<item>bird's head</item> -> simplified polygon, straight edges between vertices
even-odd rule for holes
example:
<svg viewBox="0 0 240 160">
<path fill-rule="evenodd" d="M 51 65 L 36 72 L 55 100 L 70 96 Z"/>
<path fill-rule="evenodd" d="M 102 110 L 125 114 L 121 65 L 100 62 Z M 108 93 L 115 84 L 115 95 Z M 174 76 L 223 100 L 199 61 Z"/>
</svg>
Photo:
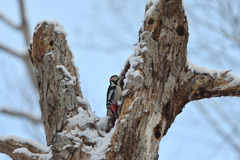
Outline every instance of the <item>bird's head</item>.
<svg viewBox="0 0 240 160">
<path fill-rule="evenodd" d="M 117 75 L 113 75 L 112 77 L 111 75 L 110 82 L 113 81 L 118 81 L 119 77 Z"/>
</svg>

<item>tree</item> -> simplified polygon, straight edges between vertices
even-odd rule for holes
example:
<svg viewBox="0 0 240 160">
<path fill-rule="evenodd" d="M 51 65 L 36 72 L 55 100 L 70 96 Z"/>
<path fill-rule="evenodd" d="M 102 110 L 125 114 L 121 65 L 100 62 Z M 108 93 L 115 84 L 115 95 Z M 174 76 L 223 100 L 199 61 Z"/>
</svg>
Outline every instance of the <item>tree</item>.
<svg viewBox="0 0 240 160">
<path fill-rule="evenodd" d="M 37 70 L 38 87 L 40 95 L 40 103 L 43 121 L 47 138 L 48 147 L 44 147 L 29 140 L 22 139 L 15 137 L 0 137 L 0 151 L 5 153 L 16 159 L 30 159 L 39 157 L 43 159 L 85 159 L 94 158 L 121 159 L 157 159 L 159 143 L 177 116 L 182 110 L 186 103 L 204 98 L 227 96 L 239 96 L 239 78 L 228 70 L 213 70 L 197 66 L 187 60 L 188 25 L 187 20 L 181 0 L 159 1 L 149 2 L 146 7 L 144 23 L 139 32 L 139 39 L 134 53 L 129 58 L 121 75 L 125 77 L 122 86 L 124 90 L 123 99 L 120 112 L 119 121 L 117 121 L 114 128 L 108 133 L 104 132 L 104 119 L 99 119 L 93 114 L 87 100 L 83 99 L 78 80 L 77 71 L 74 65 L 72 53 L 65 39 L 66 35 L 61 25 L 57 22 L 47 21 L 40 22 L 36 27 L 30 52 L 31 59 Z"/>
</svg>

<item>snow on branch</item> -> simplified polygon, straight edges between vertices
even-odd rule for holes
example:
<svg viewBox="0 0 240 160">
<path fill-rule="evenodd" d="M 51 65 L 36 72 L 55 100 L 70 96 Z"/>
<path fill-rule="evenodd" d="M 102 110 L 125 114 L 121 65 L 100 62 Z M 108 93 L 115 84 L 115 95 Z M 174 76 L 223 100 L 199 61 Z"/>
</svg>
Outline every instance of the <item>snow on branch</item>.
<svg viewBox="0 0 240 160">
<path fill-rule="evenodd" d="M 236 75 L 228 70 L 218 70 L 206 68 L 207 67 L 198 66 L 190 61 L 191 60 L 187 60 L 187 66 L 190 71 L 195 73 L 194 78 L 193 77 L 191 82 L 192 84 L 192 89 L 193 89 L 189 98 L 189 100 L 196 100 L 204 98 L 216 97 L 227 96 L 240 96 L 240 77 Z"/>
<path fill-rule="evenodd" d="M 10 156 L 11 158 L 16 159 L 32 159 L 37 158 L 35 159 L 41 158 L 45 160 L 47 160 L 51 158 L 52 156 L 50 147 L 47 147 L 33 140 L 20 137 L 11 135 L 7 136 L 4 136 L 0 135 L 0 152 L 4 153 Z"/>
<path fill-rule="evenodd" d="M 13 116 L 17 116 L 26 118 L 31 121 L 35 123 L 41 123 L 42 125 L 42 121 L 40 117 L 35 116 L 31 113 L 24 112 L 20 111 L 13 110 L 11 109 L 7 109 L 10 107 L 3 107 L 1 108 L 0 109 L 0 113 L 8 114 Z"/>
</svg>

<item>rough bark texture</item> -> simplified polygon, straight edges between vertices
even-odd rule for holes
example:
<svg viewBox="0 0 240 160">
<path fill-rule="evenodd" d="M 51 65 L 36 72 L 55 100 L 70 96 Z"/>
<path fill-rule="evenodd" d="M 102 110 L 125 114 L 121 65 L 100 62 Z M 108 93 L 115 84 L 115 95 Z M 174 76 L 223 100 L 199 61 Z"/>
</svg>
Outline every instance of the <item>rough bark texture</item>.
<svg viewBox="0 0 240 160">
<path fill-rule="evenodd" d="M 0 150 L 1 152 L 6 154 L 10 156 L 12 159 L 17 160 L 30 160 L 34 158 L 38 159 L 38 156 L 30 157 L 29 157 L 24 154 L 17 153 L 13 153 L 16 149 L 21 148 L 25 148 L 31 152 L 33 153 L 44 154 L 44 152 L 38 149 L 32 145 L 25 142 L 26 143 L 17 142 L 13 140 L 9 140 L 11 139 L 4 141 L 0 141 Z"/>
<path fill-rule="evenodd" d="M 188 26 L 184 9 L 180 0 L 173 1 L 161 1 L 156 7 L 151 16 L 144 21 L 144 30 L 139 31 L 139 43 L 146 45 L 140 45 L 141 48 L 147 47 L 147 50 L 140 54 L 144 61 L 134 68 L 140 72 L 142 78 L 132 78 L 130 82 L 134 85 L 126 85 L 126 89 L 129 89 L 131 93 L 125 98 L 122 107 L 122 111 L 120 115 L 120 120 L 124 119 L 124 115 L 129 114 L 127 120 L 119 124 L 112 142 L 112 146 L 119 146 L 116 148 L 112 147 L 110 152 L 107 155 L 108 159 L 147 159 L 149 160 L 158 159 L 158 149 L 160 140 L 166 133 L 168 129 L 174 120 L 176 115 L 180 113 L 185 104 L 189 101 L 186 96 L 190 92 L 190 88 L 187 86 L 190 80 L 186 77 L 190 77 L 194 74 L 191 72 L 187 72 L 186 64 L 186 60 L 188 36 Z M 142 85 L 137 88 L 128 88 L 140 83 Z M 125 75 L 128 70 L 127 65 L 122 75 Z M 130 113 L 129 112 L 129 106 L 134 105 Z M 146 11 L 147 11 L 150 6 L 146 6 Z"/>
<path fill-rule="evenodd" d="M 120 115 L 120 120 L 125 119 L 125 115 L 129 115 L 125 121 L 119 122 L 117 129 L 112 139 L 111 149 L 107 155 L 107 159 L 116 159 L 120 160 L 129 159 L 140 159 L 149 160 L 158 159 L 158 153 L 159 143 L 177 116 L 182 110 L 186 103 L 195 100 L 219 96 L 239 96 L 239 91 L 238 86 L 227 86 L 233 79 L 226 80 L 225 76 L 227 72 L 221 75 L 221 78 L 213 77 L 208 74 L 201 74 L 190 71 L 186 64 L 187 58 L 188 26 L 187 19 L 184 8 L 181 0 L 172 0 L 168 1 L 162 0 L 157 4 L 155 9 L 150 16 L 145 19 L 143 28 L 139 32 L 139 42 L 140 50 L 145 47 L 148 49 L 140 54 L 144 62 L 138 64 L 134 69 L 141 72 L 141 76 L 131 77 L 125 89 L 129 89 L 128 97 L 125 97 Z M 124 71 L 121 76 L 126 76 L 131 64 L 125 66 Z M 146 6 L 146 13 L 152 5 Z M 131 105 L 134 107 L 129 111 Z"/>
<path fill-rule="evenodd" d="M 66 38 L 63 33 L 58 33 L 54 30 L 56 26 L 49 24 L 48 25 L 45 21 L 42 25 L 33 36 L 33 46 L 31 54 L 32 63 L 33 62 L 37 69 L 37 73 L 36 74 L 38 83 L 38 87 L 40 96 L 40 105 L 42 114 L 42 118 L 44 125 L 47 141 L 48 146 L 52 144 L 53 158 L 51 159 L 84 159 L 89 156 L 83 153 L 81 155 L 81 147 L 77 148 L 73 147 L 76 143 L 73 139 L 59 135 L 64 129 L 70 133 L 72 126 L 69 126 L 68 123 L 67 118 L 72 117 L 78 114 L 77 110 L 80 106 L 77 101 L 77 96 L 83 97 L 79 85 L 79 81 L 74 64 L 72 54 L 67 44 Z M 73 146 L 64 150 L 63 147 L 67 145 Z M 71 77 L 77 77 L 76 81 L 72 81 Z M 64 67 L 70 74 L 70 77 L 64 70 Z M 47 55 L 47 53 L 51 53 Z"/>
<path fill-rule="evenodd" d="M 70 113 L 70 111 L 75 110 L 78 105 L 76 97 L 80 95 L 82 98 L 82 94 L 79 87 L 79 82 L 77 78 L 76 85 L 65 85 L 65 82 L 70 81 L 70 78 L 66 76 L 61 68 L 57 68 L 57 66 L 62 65 L 66 68 L 71 75 L 77 77 L 75 67 L 72 63 L 72 54 L 69 49 L 64 35 L 54 32 L 54 25 L 47 26 L 46 22 L 41 28 L 37 30 L 33 37 L 33 44 L 32 53 L 33 61 L 38 69 L 37 75 L 39 94 L 40 92 L 40 105 L 42 113 L 42 119 L 44 124 L 47 140 L 47 144 L 50 145 L 54 141 L 54 137 L 56 133 L 63 129 L 63 125 L 67 123 L 66 118 Z M 48 56 L 44 56 L 44 55 L 51 52 Z"/>
</svg>

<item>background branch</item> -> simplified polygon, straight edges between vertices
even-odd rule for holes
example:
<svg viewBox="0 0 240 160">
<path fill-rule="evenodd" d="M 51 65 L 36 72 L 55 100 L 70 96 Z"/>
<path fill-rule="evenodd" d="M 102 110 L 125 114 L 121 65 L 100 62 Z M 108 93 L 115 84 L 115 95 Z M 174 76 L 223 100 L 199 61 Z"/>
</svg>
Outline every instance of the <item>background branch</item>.
<svg viewBox="0 0 240 160">
<path fill-rule="evenodd" d="M 7 46 L 0 43 L 0 49 L 1 49 L 9 53 L 10 54 L 23 59 L 23 54 L 22 54 L 19 52 Z"/>
<path fill-rule="evenodd" d="M 8 114 L 13 116 L 17 116 L 26 118 L 34 123 L 40 123 L 41 125 L 42 121 L 41 118 L 33 115 L 32 113 L 28 113 L 19 111 L 11 110 L 13 109 L 7 109 L 10 107 L 2 107 L 1 109 L 0 107 L 0 112 L 3 113 Z"/>
<path fill-rule="evenodd" d="M 28 46 L 29 45 L 30 37 L 30 31 L 28 26 L 28 22 L 26 16 L 25 10 L 25 6 L 23 0 L 20 0 L 19 3 L 20 3 L 21 15 L 22 24 L 21 25 L 21 30 L 23 31 L 25 40 L 25 44 Z"/>
<path fill-rule="evenodd" d="M 1 13 L 0 14 L 0 19 L 10 26 L 11 27 L 15 29 L 20 29 L 20 26 L 17 25 L 11 20 L 6 16 Z"/>
</svg>

